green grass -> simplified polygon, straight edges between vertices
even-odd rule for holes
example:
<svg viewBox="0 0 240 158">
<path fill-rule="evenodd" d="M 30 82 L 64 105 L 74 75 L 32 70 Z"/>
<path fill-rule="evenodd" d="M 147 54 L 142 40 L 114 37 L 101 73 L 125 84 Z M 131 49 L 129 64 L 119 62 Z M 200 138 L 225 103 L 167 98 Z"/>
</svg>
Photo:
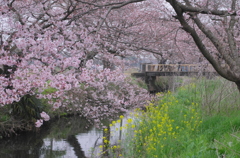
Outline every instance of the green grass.
<svg viewBox="0 0 240 158">
<path fill-rule="evenodd" d="M 121 144 L 123 149 L 122 154 L 124 158 L 133 158 L 137 157 L 152 158 L 206 158 L 210 157 L 212 158 L 225 157 L 234 158 L 240 157 L 240 112 L 239 108 L 240 102 L 239 97 L 239 93 L 233 84 L 221 79 L 211 80 L 201 79 L 179 88 L 176 92 L 173 93 L 169 92 L 163 95 L 159 94 L 159 101 L 156 101 L 149 104 L 147 108 L 147 112 L 139 111 L 135 115 L 135 121 L 127 127 L 135 127 L 133 128 L 129 128 L 125 139 Z"/>
</svg>

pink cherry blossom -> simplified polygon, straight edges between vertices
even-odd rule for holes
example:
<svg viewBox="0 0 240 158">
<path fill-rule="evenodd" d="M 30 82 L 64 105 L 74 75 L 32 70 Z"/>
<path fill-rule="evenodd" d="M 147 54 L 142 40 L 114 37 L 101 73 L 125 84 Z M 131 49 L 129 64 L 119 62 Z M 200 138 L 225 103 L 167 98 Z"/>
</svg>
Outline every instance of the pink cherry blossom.
<svg viewBox="0 0 240 158">
<path fill-rule="evenodd" d="M 35 127 L 38 127 L 38 129 L 41 125 L 42 127 L 43 121 L 41 118 L 39 121 L 38 119 L 35 123 Z"/>
<path fill-rule="evenodd" d="M 50 120 L 50 116 L 46 113 L 44 111 L 40 113 L 41 118 L 45 121 L 49 121 Z"/>
</svg>

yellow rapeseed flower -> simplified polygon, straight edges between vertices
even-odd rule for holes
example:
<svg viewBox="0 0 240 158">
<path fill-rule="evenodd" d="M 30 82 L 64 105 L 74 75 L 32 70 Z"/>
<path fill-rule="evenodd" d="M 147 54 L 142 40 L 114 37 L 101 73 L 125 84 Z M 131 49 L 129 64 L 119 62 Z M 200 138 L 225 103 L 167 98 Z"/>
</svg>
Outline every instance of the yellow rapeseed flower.
<svg viewBox="0 0 240 158">
<path fill-rule="evenodd" d="M 132 121 L 132 119 L 130 118 L 126 120 L 128 121 L 126 122 L 131 123 Z"/>
</svg>

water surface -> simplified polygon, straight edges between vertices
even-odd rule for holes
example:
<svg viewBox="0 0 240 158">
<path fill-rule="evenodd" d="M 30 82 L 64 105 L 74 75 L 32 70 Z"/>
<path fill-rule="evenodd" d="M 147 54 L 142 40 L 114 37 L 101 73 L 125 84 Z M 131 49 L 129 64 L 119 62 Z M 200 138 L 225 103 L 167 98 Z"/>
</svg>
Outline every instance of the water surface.
<svg viewBox="0 0 240 158">
<path fill-rule="evenodd" d="M 25 132 L 13 137 L 0 140 L 0 158 L 91 158 L 89 157 L 95 158 L 99 157 L 100 150 L 99 146 L 104 144 L 102 139 L 103 135 L 103 130 L 94 127 L 94 126 L 84 119 L 79 117 L 71 117 L 69 118 L 62 118 L 58 120 L 48 123 L 34 132 Z M 120 138 L 118 134 L 121 132 L 115 130 L 116 126 L 120 126 L 120 123 L 114 127 L 110 129 L 115 133 L 110 137 L 111 143 L 116 144 L 118 139 Z"/>
</svg>

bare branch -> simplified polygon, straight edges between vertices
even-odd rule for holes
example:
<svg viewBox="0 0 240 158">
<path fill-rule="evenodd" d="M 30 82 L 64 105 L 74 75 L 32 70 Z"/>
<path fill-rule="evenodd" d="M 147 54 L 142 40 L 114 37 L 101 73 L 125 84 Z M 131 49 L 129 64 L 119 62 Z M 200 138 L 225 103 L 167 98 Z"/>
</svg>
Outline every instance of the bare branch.
<svg viewBox="0 0 240 158">
<path fill-rule="evenodd" d="M 219 74 L 225 78 L 232 81 L 236 81 L 235 75 L 231 72 L 230 72 L 224 67 L 222 67 L 220 62 L 213 57 L 213 56 L 206 47 L 195 30 L 188 24 L 183 15 L 183 11 L 179 4 L 176 0 L 167 0 L 172 6 L 177 14 L 177 17 L 179 21 L 183 27 L 183 29 L 191 35 L 197 46 L 202 53 L 204 57 L 208 60 Z M 226 62 L 231 65 L 230 61 L 230 56 L 225 54 L 223 46 L 212 33 L 211 31 L 206 29 L 201 22 L 196 16 L 192 16 L 193 19 L 201 31 L 210 39 L 217 49 L 217 50 L 221 51 L 221 55 L 224 55 Z M 189 14 L 192 15 L 194 14 Z"/>
<path fill-rule="evenodd" d="M 16 13 L 18 19 L 17 19 L 21 24 L 22 25 L 26 24 L 24 23 L 20 14 L 13 6 L 13 3 L 16 1 L 14 0 L 12 2 L 8 4 L 8 6 L 10 9 L 11 10 Z"/>
<path fill-rule="evenodd" d="M 176 1 L 176 3 L 182 10 L 182 12 L 190 12 L 195 13 L 208 14 L 222 16 L 234 16 L 238 15 L 236 13 L 236 11 L 229 13 L 229 11 L 225 10 L 214 10 L 205 8 L 201 8 L 195 7 L 188 5 L 183 5 L 183 4 Z"/>
</svg>

